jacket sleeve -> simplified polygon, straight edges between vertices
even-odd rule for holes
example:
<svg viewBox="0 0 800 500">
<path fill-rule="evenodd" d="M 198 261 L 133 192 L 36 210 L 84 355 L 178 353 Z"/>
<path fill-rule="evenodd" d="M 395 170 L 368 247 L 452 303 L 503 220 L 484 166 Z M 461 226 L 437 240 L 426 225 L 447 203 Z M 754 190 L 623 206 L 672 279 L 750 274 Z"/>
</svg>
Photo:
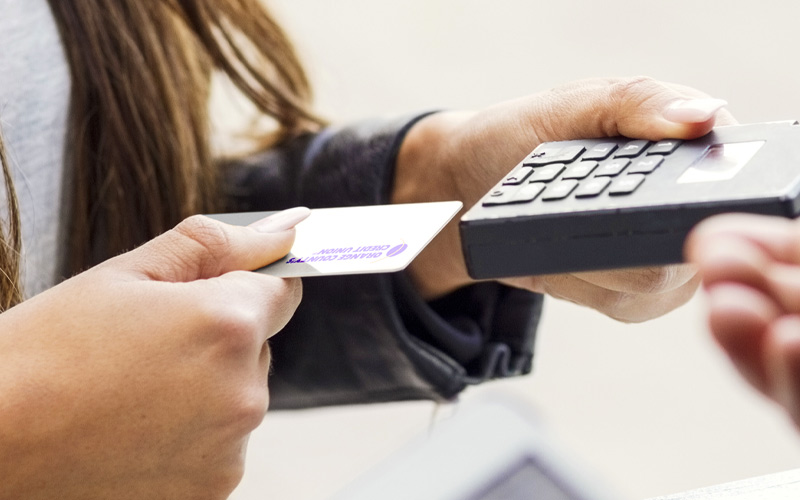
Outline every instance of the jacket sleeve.
<svg viewBox="0 0 800 500">
<path fill-rule="evenodd" d="M 270 381 L 272 409 L 419 399 L 450 400 L 467 386 L 495 378 L 525 374 L 531 371 L 535 335 L 542 304 L 542 296 L 488 282 L 468 286 L 434 302 L 426 302 L 418 295 L 405 273 L 304 278 L 304 298 L 291 322 L 272 340 L 273 370 Z M 264 152 L 223 165 L 226 210 L 233 212 L 275 210 L 302 205 L 314 208 L 388 203 L 396 156 L 405 133 L 425 114 L 411 118 L 369 121 L 299 137 Z"/>
</svg>

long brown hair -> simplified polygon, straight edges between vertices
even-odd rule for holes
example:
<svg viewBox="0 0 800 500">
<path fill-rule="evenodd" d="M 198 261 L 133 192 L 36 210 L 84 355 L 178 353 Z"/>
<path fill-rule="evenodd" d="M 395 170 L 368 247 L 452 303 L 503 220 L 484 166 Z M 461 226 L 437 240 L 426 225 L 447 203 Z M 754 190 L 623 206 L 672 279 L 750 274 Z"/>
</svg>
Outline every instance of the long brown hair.
<svg viewBox="0 0 800 500">
<path fill-rule="evenodd" d="M 19 206 L 13 184 L 13 180 L 5 151 L 2 135 L 0 135 L 0 160 L 5 184 L 6 210 L 8 217 L 7 223 L 0 219 L 0 312 L 18 303 L 22 300 L 20 277 L 20 261 L 21 235 Z"/>
<path fill-rule="evenodd" d="M 48 0 L 62 37 L 73 78 L 66 156 L 72 188 L 67 271 L 72 274 L 156 236 L 191 214 L 213 211 L 218 207 L 217 173 L 211 151 L 208 106 L 211 79 L 215 69 L 226 75 L 263 115 L 273 118 L 277 125 L 277 140 L 314 128 L 322 122 L 310 109 L 311 94 L 307 78 L 287 37 L 259 0 Z"/>
<path fill-rule="evenodd" d="M 208 106 L 210 80 L 213 68 L 221 69 L 262 112 L 276 119 L 284 133 L 293 134 L 318 121 L 309 110 L 310 93 L 308 82 L 285 34 L 265 10 L 260 0 L 49 0 L 67 47 L 73 82 L 68 160 L 75 169 L 69 269 L 75 272 L 167 230 L 187 215 L 216 209 L 216 169 L 210 152 Z"/>
</svg>

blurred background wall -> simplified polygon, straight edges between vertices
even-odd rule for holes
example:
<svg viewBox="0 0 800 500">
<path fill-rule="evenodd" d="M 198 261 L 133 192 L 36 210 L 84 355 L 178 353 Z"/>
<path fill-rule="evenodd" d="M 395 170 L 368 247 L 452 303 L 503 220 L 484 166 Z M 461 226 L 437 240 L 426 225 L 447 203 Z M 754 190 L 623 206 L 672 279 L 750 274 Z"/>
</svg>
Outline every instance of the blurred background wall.
<svg viewBox="0 0 800 500">
<path fill-rule="evenodd" d="M 695 0 L 652 1 L 422 0 L 387 2 L 364 0 L 267 0 L 295 40 L 313 78 L 319 111 L 335 122 L 439 108 L 477 108 L 586 77 L 643 75 L 691 85 L 730 102 L 729 108 L 741 122 L 800 119 L 800 1 Z M 490 390 L 512 393 L 529 402 L 552 428 L 558 440 L 625 497 L 641 499 L 727 481 L 800 467 L 800 438 L 785 416 L 741 381 L 713 343 L 703 322 L 704 298 L 701 293 L 686 306 L 662 318 L 640 325 L 619 324 L 594 312 L 549 299 L 540 331 L 534 375 L 468 390 L 465 400 Z M 279 498 L 297 500 L 326 498 L 418 433 L 426 431 L 436 417 L 453 409 L 420 402 L 269 414 L 251 441 L 245 479 L 233 499 Z"/>
</svg>

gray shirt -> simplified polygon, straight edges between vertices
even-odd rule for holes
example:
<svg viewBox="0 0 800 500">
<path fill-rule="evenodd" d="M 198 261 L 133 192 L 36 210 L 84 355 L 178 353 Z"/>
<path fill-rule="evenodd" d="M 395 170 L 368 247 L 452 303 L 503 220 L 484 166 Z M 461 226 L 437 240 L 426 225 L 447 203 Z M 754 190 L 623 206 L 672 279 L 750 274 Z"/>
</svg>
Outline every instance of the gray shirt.
<svg viewBox="0 0 800 500">
<path fill-rule="evenodd" d="M 4 137 L 21 210 L 23 238 L 23 284 L 28 297 L 54 285 L 61 260 L 61 227 L 64 220 L 62 194 L 65 137 L 70 90 L 69 69 L 56 26 L 46 0 L 0 0 L 0 128 Z M 6 207 L 4 202 L 0 208 L 0 217 L 6 218 Z"/>
</svg>

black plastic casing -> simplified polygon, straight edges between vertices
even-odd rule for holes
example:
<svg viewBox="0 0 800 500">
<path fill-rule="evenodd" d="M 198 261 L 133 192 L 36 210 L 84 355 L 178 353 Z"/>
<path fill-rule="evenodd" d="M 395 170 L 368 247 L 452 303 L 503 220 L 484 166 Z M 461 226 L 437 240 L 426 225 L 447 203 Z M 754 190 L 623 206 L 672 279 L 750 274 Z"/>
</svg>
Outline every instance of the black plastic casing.
<svg viewBox="0 0 800 500">
<path fill-rule="evenodd" d="M 683 261 L 683 245 L 688 232 L 701 220 L 712 215 L 729 212 L 742 212 L 795 218 L 800 214 L 800 124 L 796 122 L 768 123 L 719 127 L 704 137 L 685 142 L 654 171 L 650 173 L 636 191 L 628 195 L 613 196 L 605 192 L 595 198 L 576 198 L 573 194 L 560 201 L 543 201 L 541 195 L 532 202 L 483 207 L 482 199 L 461 218 L 460 227 L 463 250 L 469 273 L 474 279 L 482 279 L 646 266 L 676 263 Z M 701 169 L 704 155 L 714 145 L 763 142 L 755 153 L 731 179 L 704 182 L 677 182 L 688 168 Z M 613 142 L 621 146 L 631 140 L 626 138 L 604 138 L 541 144 L 535 151 L 583 144 L 588 150 L 595 144 Z"/>
</svg>

